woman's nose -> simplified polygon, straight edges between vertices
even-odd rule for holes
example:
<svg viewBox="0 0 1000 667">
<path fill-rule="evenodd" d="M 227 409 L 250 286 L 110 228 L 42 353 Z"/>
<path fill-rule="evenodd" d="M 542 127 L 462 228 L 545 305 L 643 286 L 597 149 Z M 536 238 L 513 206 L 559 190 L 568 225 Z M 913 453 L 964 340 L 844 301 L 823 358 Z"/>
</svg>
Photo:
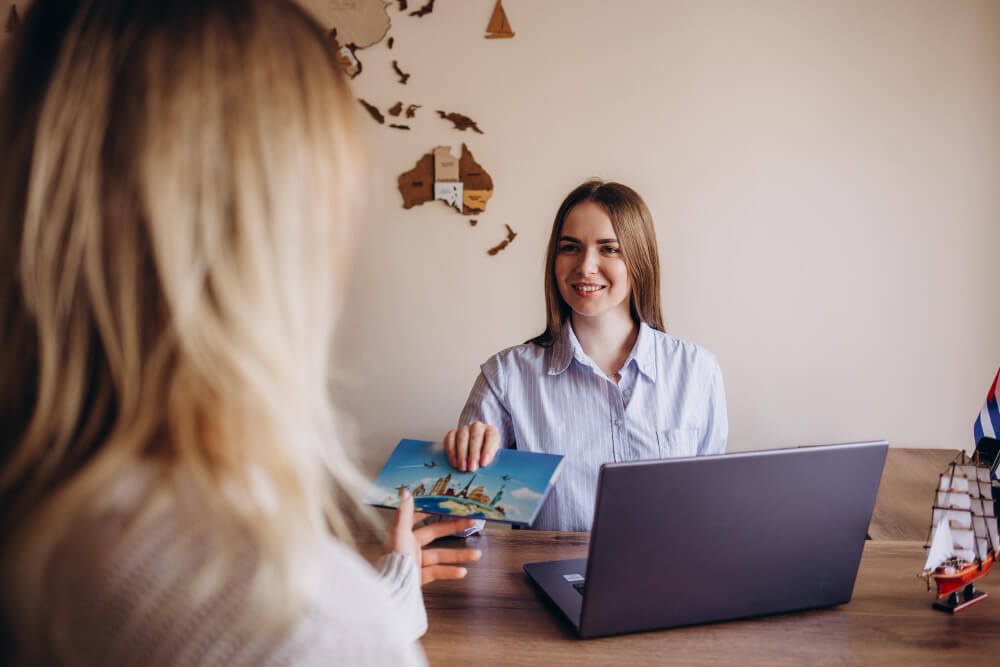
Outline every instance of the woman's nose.
<svg viewBox="0 0 1000 667">
<path fill-rule="evenodd" d="M 586 275 L 593 274 L 598 272 L 599 261 L 599 257 L 596 250 L 592 249 L 587 249 L 582 255 L 579 270 Z"/>
</svg>

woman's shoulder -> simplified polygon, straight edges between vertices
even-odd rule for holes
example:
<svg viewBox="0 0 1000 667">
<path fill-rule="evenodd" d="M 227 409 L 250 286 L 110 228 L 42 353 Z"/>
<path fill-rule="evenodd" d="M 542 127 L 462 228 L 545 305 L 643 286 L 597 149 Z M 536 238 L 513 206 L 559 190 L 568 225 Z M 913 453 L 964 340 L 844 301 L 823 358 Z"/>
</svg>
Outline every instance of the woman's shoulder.
<svg viewBox="0 0 1000 667">
<path fill-rule="evenodd" d="M 52 567 L 54 590 L 61 592 L 59 625 L 68 629 L 65 646 L 50 646 L 55 658 L 71 649 L 78 658 L 85 656 L 120 664 L 325 664 L 341 661 L 400 658 L 403 663 L 422 662 L 418 651 L 386 621 L 396 612 L 391 597 L 376 571 L 351 548 L 332 537 L 324 539 L 308 562 L 296 561 L 295 585 L 303 594 L 284 631 L 269 633 L 253 626 L 251 585 L 260 565 L 259 552 L 250 542 L 232 538 L 232 532 L 202 516 L 195 516 L 168 496 L 137 516 L 122 501 L 94 518 L 82 521 L 57 552 Z M 120 493 L 120 500 L 135 497 L 137 487 Z M 229 555 L 224 559 L 215 558 L 222 551 Z"/>
<path fill-rule="evenodd" d="M 651 345 L 655 350 L 657 360 L 661 363 L 681 363 L 701 367 L 718 367 L 718 362 L 714 354 L 706 348 L 694 342 L 650 327 L 645 327 L 650 336 Z"/>
<path fill-rule="evenodd" d="M 508 373 L 515 369 L 533 371 L 541 370 L 545 365 L 553 348 L 540 345 L 529 341 L 524 343 L 506 348 L 489 357 L 481 366 L 482 370 L 488 374 Z"/>
</svg>

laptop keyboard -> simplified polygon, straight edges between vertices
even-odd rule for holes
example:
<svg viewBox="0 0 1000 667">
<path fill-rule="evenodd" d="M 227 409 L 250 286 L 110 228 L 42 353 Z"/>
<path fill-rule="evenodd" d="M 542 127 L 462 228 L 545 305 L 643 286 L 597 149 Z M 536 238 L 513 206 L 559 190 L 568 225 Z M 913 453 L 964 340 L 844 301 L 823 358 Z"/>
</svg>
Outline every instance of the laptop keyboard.
<svg viewBox="0 0 1000 667">
<path fill-rule="evenodd" d="M 575 590 L 582 595 L 584 594 L 585 581 L 581 581 L 579 582 L 571 584 Z"/>
</svg>

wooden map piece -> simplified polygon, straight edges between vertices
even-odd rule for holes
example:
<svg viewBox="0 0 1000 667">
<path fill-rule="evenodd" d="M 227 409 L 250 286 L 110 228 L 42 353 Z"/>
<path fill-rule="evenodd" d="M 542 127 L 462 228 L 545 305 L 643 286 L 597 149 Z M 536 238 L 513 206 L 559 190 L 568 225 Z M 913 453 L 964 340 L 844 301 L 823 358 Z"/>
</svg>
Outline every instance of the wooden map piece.
<svg viewBox="0 0 1000 667">
<path fill-rule="evenodd" d="M 351 43 L 344 46 L 341 46 L 338 40 L 336 27 L 329 32 L 329 39 L 333 42 L 338 63 L 343 71 L 349 78 L 353 79 L 362 73 L 363 66 L 361 62 L 357 57 L 355 52 L 360 48 L 355 44 Z"/>
<path fill-rule="evenodd" d="M 376 106 L 371 104 L 362 98 L 358 98 L 359 103 L 366 109 L 374 120 L 380 124 L 385 124 L 385 117 Z"/>
<path fill-rule="evenodd" d="M 470 219 L 469 222 L 470 226 L 474 227 L 478 224 L 478 220 L 476 219 Z"/>
<path fill-rule="evenodd" d="M 403 72 L 400 68 L 397 60 L 393 60 L 392 65 L 393 69 L 400 78 L 399 83 L 406 85 L 408 80 L 412 74 Z"/>
<path fill-rule="evenodd" d="M 411 130 L 410 126 L 403 124 L 390 124 L 389 127 L 391 128 L 403 130 Z"/>
<path fill-rule="evenodd" d="M 12 4 L 8 17 L 6 25 L 6 32 L 11 33 L 15 32 L 20 23 L 20 19 L 15 4 Z"/>
<path fill-rule="evenodd" d="M 480 134 L 484 134 L 475 121 L 465 115 L 453 112 L 445 112 L 437 109 L 440 118 L 451 121 L 455 129 L 462 131 L 470 129 Z"/>
<path fill-rule="evenodd" d="M 411 119 L 415 117 L 416 109 L 421 108 L 422 105 L 412 104 L 407 106 L 405 113 L 406 118 Z"/>
<path fill-rule="evenodd" d="M 387 112 L 390 116 L 397 117 L 402 113 L 403 105 L 401 101 L 397 101 L 397 103 L 390 108 Z"/>
<path fill-rule="evenodd" d="M 407 0 L 397 0 L 398 7 L 398 11 L 402 12 L 406 11 L 408 7 L 408 3 Z"/>
<path fill-rule="evenodd" d="M 434 199 L 434 159 L 430 152 L 420 158 L 413 169 L 402 174 L 398 178 L 398 187 L 404 201 L 404 209 L 408 209 Z"/>
<path fill-rule="evenodd" d="M 390 37 L 387 41 L 387 48 L 391 50 L 393 48 L 394 42 L 394 37 Z"/>
<path fill-rule="evenodd" d="M 487 252 L 490 256 L 494 256 L 505 248 L 513 241 L 517 234 L 509 225 L 505 224 L 507 231 L 507 237 L 497 245 L 489 249 Z"/>
<path fill-rule="evenodd" d="M 488 39 L 503 38 L 511 38 L 516 35 L 511 29 L 504 10 L 502 6 L 502 0 L 497 0 L 492 16 L 487 28 L 487 34 L 484 36 Z"/>
<path fill-rule="evenodd" d="M 451 154 L 450 147 L 446 146 L 439 146 L 434 148 L 432 152 L 434 157 L 434 178 L 435 182 L 449 181 L 457 183 L 460 179 L 459 159 Z"/>
<path fill-rule="evenodd" d="M 422 17 L 429 14 L 433 11 L 435 0 L 427 0 L 426 4 L 417 10 L 410 12 L 409 16 Z"/>
<path fill-rule="evenodd" d="M 472 154 L 463 142 L 461 155 L 459 159 L 459 170 L 460 178 L 465 185 L 465 189 L 477 191 L 490 191 L 492 194 L 493 186 L 492 177 L 475 160 Z"/>
<path fill-rule="evenodd" d="M 462 153 L 459 159 L 459 174 L 464 186 L 462 214 L 473 215 L 485 212 L 487 202 L 493 193 L 493 184 L 492 177 L 475 160 L 465 144 L 463 142 Z"/>
<path fill-rule="evenodd" d="M 434 185 L 434 196 L 435 200 L 439 200 L 461 212 L 463 207 L 463 184 L 459 181 L 452 182 L 446 181 L 436 181 Z"/>
<path fill-rule="evenodd" d="M 468 215 L 471 214 L 479 214 L 485 212 L 486 204 L 488 200 L 492 195 L 492 191 L 488 190 L 463 190 L 463 213 Z"/>
<path fill-rule="evenodd" d="M 404 208 L 410 208 L 437 199 L 436 187 L 441 186 L 443 196 L 446 188 L 449 194 L 447 202 L 465 215 L 474 215 L 485 212 L 486 204 L 493 192 L 493 179 L 475 160 L 467 146 L 463 144 L 461 155 L 458 159 L 458 179 L 453 181 L 442 180 L 435 170 L 435 150 L 454 161 L 447 147 L 438 147 L 421 157 L 414 168 L 398 177 L 399 189 L 404 201 Z M 443 176 L 454 175 L 445 172 Z M 439 168 L 438 172 L 447 171 Z"/>
<path fill-rule="evenodd" d="M 341 45 L 354 44 L 361 50 L 375 45 L 386 37 L 391 26 L 391 21 L 384 0 L 298 0 L 298 4 L 302 5 L 318 18 L 325 29 L 336 28 Z"/>
</svg>

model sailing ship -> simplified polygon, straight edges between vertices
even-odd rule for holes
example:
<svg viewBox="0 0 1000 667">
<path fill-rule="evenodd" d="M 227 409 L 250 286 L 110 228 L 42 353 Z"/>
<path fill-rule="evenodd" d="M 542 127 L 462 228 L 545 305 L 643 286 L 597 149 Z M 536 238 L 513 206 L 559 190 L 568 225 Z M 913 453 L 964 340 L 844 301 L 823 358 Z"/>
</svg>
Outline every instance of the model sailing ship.
<svg viewBox="0 0 1000 667">
<path fill-rule="evenodd" d="M 990 468 L 981 463 L 978 454 L 971 460 L 963 453 L 940 475 L 932 512 L 931 537 L 923 573 L 929 587 L 932 579 L 937 587 L 936 609 L 956 612 L 987 597 L 986 593 L 975 590 L 974 582 L 987 575 L 1000 555 L 1000 535 L 993 500 Z"/>
</svg>

